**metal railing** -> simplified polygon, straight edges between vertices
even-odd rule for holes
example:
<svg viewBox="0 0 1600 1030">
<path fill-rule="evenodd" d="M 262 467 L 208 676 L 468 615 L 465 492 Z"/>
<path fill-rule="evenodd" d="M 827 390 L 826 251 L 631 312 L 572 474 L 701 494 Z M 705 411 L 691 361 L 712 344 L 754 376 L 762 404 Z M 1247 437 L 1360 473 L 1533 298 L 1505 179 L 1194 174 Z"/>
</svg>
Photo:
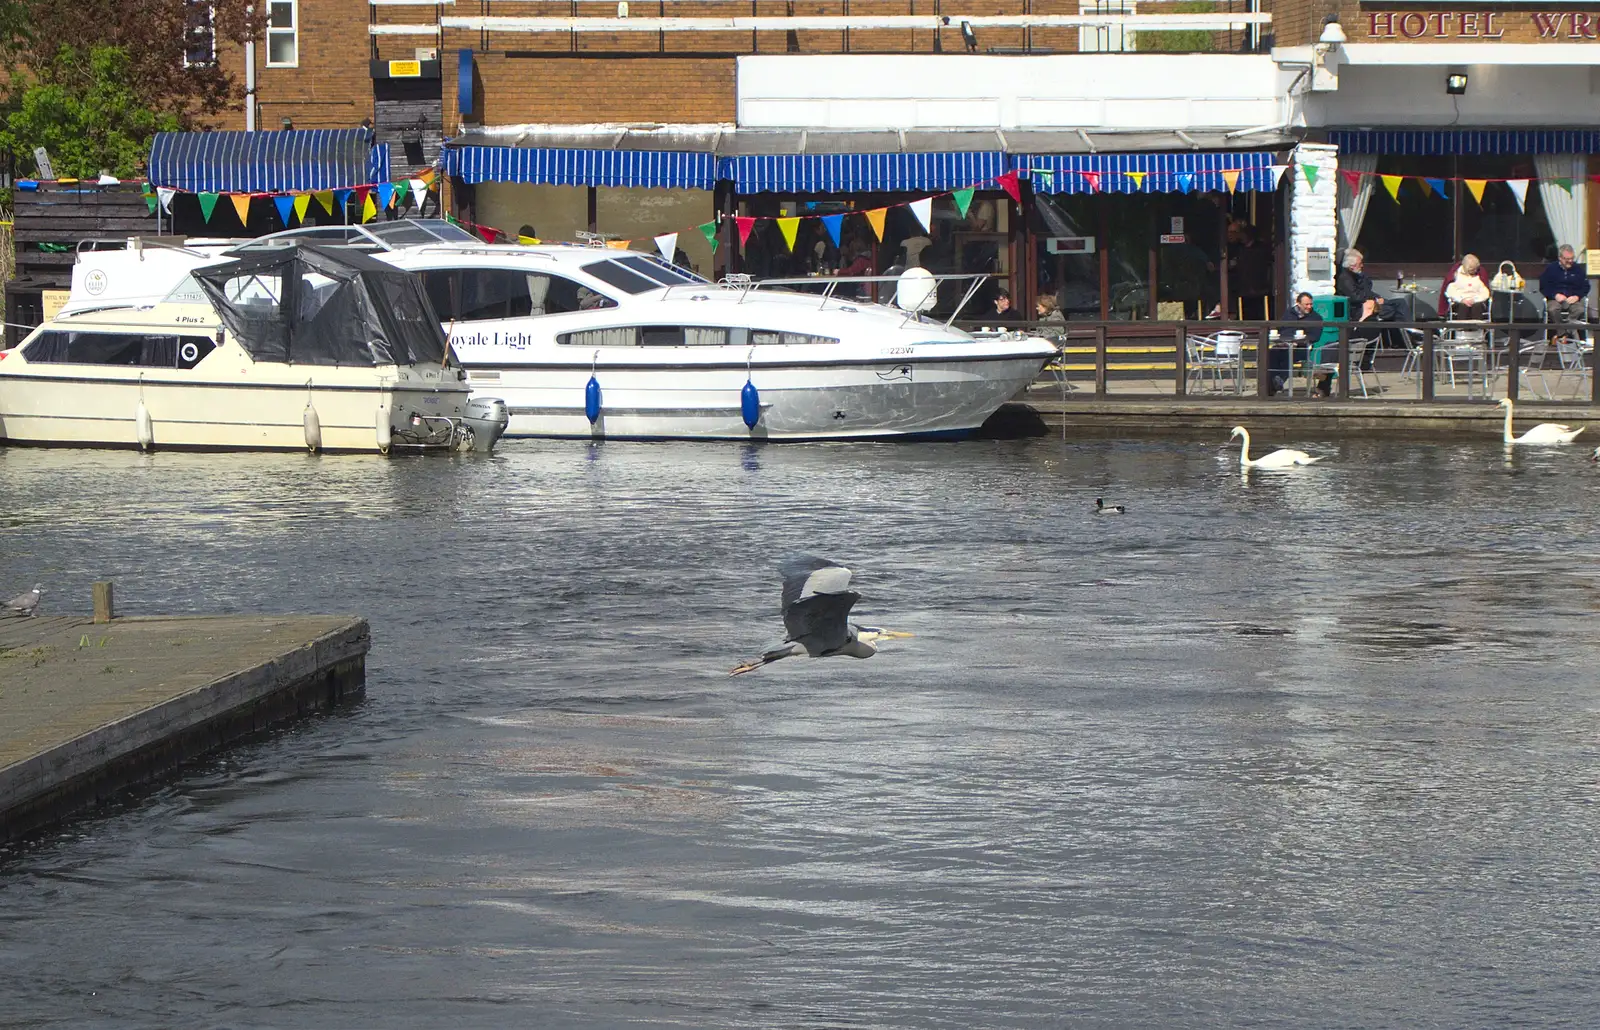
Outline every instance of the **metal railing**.
<svg viewBox="0 0 1600 1030">
<path fill-rule="evenodd" d="M 1407 322 L 1313 323 L 1294 321 L 1133 321 L 1012 322 L 1000 323 L 960 322 L 968 331 L 1002 330 L 1027 332 L 1053 339 L 1062 351 L 1047 367 L 1039 383 L 1061 385 L 1075 394 L 1092 389 L 1093 397 L 1126 396 L 1269 398 L 1276 393 L 1272 379 L 1286 364 L 1288 381 L 1284 392 L 1291 396 L 1310 390 L 1314 377 L 1332 376 L 1333 397 L 1376 402 L 1493 401 L 1501 396 L 1517 399 L 1529 388 L 1538 400 L 1600 405 L 1600 376 L 1596 376 L 1590 334 L 1600 330 L 1588 324 Z M 1199 371 L 1230 382 L 1230 389 L 1195 390 L 1197 354 L 1204 360 Z M 1372 364 L 1355 375 L 1352 368 L 1352 338 L 1363 344 L 1363 366 L 1369 352 Z M 1413 384 L 1404 391 L 1366 382 L 1387 375 Z M 1229 362 L 1218 361 L 1214 347 L 1217 334 L 1227 334 Z M 1578 389 L 1566 399 L 1555 396 L 1568 377 L 1577 379 Z M 1285 363 L 1270 360 L 1273 348 L 1287 351 Z M 1441 379 L 1453 381 L 1441 391 Z"/>
</svg>

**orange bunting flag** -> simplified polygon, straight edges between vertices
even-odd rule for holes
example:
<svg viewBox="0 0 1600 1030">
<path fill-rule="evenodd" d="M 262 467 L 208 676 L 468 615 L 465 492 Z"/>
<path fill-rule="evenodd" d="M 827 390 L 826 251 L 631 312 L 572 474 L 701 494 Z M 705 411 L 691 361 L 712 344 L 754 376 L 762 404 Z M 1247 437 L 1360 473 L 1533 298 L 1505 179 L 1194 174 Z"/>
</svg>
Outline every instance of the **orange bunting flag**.
<svg viewBox="0 0 1600 1030">
<path fill-rule="evenodd" d="M 294 194 L 293 205 L 293 209 L 298 220 L 303 222 L 311 200 L 311 194 L 307 193 Z"/>
<path fill-rule="evenodd" d="M 248 222 L 251 194 L 228 194 L 229 198 L 235 209 L 241 224 L 245 224 Z"/>
<path fill-rule="evenodd" d="M 1482 197 L 1486 186 L 1487 180 L 1481 179 L 1464 179 L 1464 183 L 1476 202 L 1481 205 L 1482 201 Z"/>
<path fill-rule="evenodd" d="M 377 213 L 377 207 L 371 195 L 363 197 L 361 221 L 364 222 L 371 220 Z"/>
<path fill-rule="evenodd" d="M 606 247 L 612 249 L 626 250 L 630 248 L 631 240 L 607 240 Z"/>
<path fill-rule="evenodd" d="M 1227 190 L 1230 194 L 1234 193 L 1237 187 L 1240 174 L 1240 170 L 1236 169 L 1220 170 L 1220 174 L 1226 185 Z"/>
<path fill-rule="evenodd" d="M 1419 177 L 1418 182 L 1425 197 L 1430 196 L 1433 191 L 1427 179 Z"/>
<path fill-rule="evenodd" d="M 800 219 L 796 217 L 776 218 L 777 224 L 789 249 L 793 251 L 796 240 L 798 227 Z"/>
<path fill-rule="evenodd" d="M 1124 172 L 1123 174 L 1134 182 L 1136 190 L 1142 190 L 1143 182 L 1148 172 L 1138 171 L 1136 172 Z"/>
<path fill-rule="evenodd" d="M 883 242 L 884 236 L 887 208 L 878 208 L 863 212 L 874 232 L 879 242 Z"/>
<path fill-rule="evenodd" d="M 1379 177 L 1392 199 L 1398 202 L 1398 193 L 1403 177 L 1399 175 L 1380 175 Z"/>
</svg>

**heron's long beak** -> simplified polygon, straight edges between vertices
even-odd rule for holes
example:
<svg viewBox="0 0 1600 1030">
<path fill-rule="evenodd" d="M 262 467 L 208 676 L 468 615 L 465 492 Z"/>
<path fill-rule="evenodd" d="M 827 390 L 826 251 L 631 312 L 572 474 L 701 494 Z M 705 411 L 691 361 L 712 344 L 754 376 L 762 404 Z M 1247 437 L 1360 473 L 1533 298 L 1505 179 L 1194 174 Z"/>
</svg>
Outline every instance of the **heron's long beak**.
<svg viewBox="0 0 1600 1030">
<path fill-rule="evenodd" d="M 883 629 L 879 629 L 874 631 L 878 639 L 914 638 L 915 634 L 909 632 L 897 631 Z"/>
</svg>

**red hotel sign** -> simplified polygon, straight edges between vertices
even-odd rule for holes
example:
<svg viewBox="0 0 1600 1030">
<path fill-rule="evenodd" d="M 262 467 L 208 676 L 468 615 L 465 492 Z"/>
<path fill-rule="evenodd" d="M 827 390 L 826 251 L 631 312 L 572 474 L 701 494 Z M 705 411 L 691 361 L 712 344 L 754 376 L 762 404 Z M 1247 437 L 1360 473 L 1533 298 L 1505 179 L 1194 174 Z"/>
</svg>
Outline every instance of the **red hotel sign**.
<svg viewBox="0 0 1600 1030">
<path fill-rule="evenodd" d="M 1367 11 L 1369 37 L 1373 39 L 1472 39 L 1495 40 L 1503 38 L 1510 19 L 1528 20 L 1539 39 L 1600 40 L 1600 13 L 1575 11 L 1528 11 L 1510 15 L 1500 11 L 1410 11 Z"/>
</svg>

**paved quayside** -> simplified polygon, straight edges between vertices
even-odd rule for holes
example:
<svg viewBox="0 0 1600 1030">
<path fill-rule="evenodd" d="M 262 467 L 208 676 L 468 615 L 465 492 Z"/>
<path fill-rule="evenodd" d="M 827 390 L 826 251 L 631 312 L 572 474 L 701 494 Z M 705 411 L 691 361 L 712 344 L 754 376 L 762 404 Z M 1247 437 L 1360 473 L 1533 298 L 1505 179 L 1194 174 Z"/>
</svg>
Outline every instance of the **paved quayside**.
<svg viewBox="0 0 1600 1030">
<path fill-rule="evenodd" d="M 349 616 L 262 615 L 116 618 L 98 623 L 85 616 L 0 618 L 0 842 L 14 839 L 236 739 L 306 712 L 333 706 L 363 693 L 369 630 L 366 620 Z"/>
</svg>

